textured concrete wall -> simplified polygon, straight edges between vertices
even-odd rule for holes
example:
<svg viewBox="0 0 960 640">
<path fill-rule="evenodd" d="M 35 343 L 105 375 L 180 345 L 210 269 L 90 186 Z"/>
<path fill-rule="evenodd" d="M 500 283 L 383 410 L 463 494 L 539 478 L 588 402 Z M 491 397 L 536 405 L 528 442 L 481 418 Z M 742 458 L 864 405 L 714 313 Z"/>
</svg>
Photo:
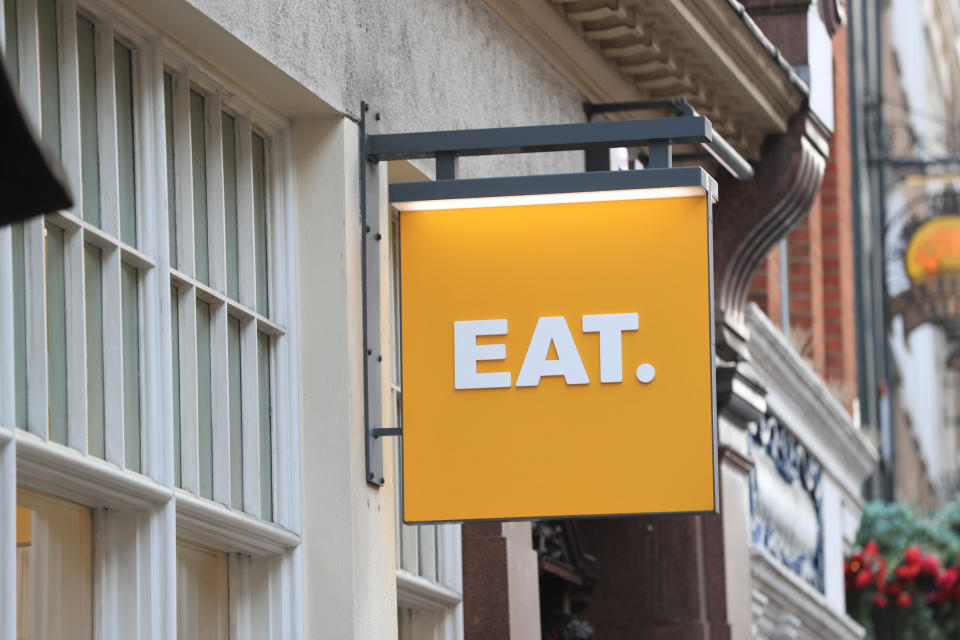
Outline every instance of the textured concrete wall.
<svg viewBox="0 0 960 640">
<path fill-rule="evenodd" d="M 356 119 L 363 99 L 383 113 L 382 132 L 490 127 L 583 121 L 580 95 L 481 0 L 366 0 L 359 2 L 332 0 L 189 0 L 194 6 L 334 108 Z M 559 154 L 467 160 L 460 165 L 464 176 L 582 171 L 581 153 Z"/>
</svg>

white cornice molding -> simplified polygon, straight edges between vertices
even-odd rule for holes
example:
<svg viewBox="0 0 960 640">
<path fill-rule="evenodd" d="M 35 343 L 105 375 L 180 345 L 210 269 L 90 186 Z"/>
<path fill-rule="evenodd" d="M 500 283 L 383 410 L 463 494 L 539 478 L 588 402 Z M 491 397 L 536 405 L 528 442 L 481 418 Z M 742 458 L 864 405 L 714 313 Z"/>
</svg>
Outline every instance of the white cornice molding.
<svg viewBox="0 0 960 640">
<path fill-rule="evenodd" d="M 800 621 L 800 633 L 798 637 L 828 640 L 861 640 L 866 632 L 850 617 L 833 609 L 824 596 L 815 590 L 794 574 L 778 561 L 765 549 L 754 547 L 751 551 L 750 565 L 753 588 L 765 596 L 767 601 L 762 605 L 764 609 L 774 608 L 778 618 L 785 614 L 792 614 Z"/>
<path fill-rule="evenodd" d="M 850 416 L 832 394 L 823 381 L 789 344 L 785 337 L 756 305 L 751 303 L 747 311 L 747 322 L 750 332 L 749 344 L 751 367 L 768 390 L 768 404 L 823 466 L 824 470 L 837 480 L 851 498 L 859 496 L 861 484 L 873 471 L 879 460 L 879 454 L 873 443 L 854 425 Z"/>
</svg>

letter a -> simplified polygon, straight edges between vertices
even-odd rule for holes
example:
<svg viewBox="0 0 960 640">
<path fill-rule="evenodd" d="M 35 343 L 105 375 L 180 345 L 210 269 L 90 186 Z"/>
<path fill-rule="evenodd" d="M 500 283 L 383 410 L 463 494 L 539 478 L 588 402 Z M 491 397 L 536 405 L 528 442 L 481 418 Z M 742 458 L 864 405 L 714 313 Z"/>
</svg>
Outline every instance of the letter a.
<svg viewBox="0 0 960 640">
<path fill-rule="evenodd" d="M 540 318 L 532 337 L 516 382 L 517 387 L 537 386 L 542 376 L 554 376 L 563 375 L 568 385 L 589 383 L 588 377 L 565 319 L 561 316 Z M 555 361 L 547 359 L 551 342 L 555 346 L 558 357 Z"/>
</svg>

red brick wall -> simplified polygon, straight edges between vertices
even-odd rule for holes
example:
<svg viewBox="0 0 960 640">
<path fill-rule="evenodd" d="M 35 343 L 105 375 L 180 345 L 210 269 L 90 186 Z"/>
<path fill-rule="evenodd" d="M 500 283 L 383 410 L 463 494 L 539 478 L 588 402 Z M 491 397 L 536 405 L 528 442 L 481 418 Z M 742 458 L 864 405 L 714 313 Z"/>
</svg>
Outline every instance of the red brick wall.
<svg viewBox="0 0 960 640">
<path fill-rule="evenodd" d="M 830 157 L 822 186 L 821 199 L 823 211 L 823 250 L 824 308 L 826 361 L 825 377 L 838 391 L 845 406 L 849 408 L 857 394 L 854 249 L 854 232 L 850 149 L 849 88 L 847 45 L 847 27 L 841 24 L 834 35 L 834 61 L 835 129 L 830 148 Z"/>
<path fill-rule="evenodd" d="M 846 27 L 841 25 L 833 37 L 834 65 L 834 130 L 821 191 L 807 218 L 788 236 L 788 254 L 791 342 L 835 391 L 835 395 L 849 410 L 857 390 L 854 292 L 853 229 L 850 153 L 848 61 Z M 780 279 L 778 250 L 774 250 L 760 268 L 751 285 L 750 299 L 758 304 L 776 324 L 780 327 Z"/>
<path fill-rule="evenodd" d="M 768 255 L 757 271 L 751 283 L 749 290 L 749 299 L 757 304 L 763 309 L 774 324 L 782 329 L 782 310 L 780 256 L 779 248 L 774 248 Z"/>
<path fill-rule="evenodd" d="M 824 316 L 823 295 L 824 287 L 822 265 L 822 204 L 817 200 L 808 215 L 788 237 L 788 253 L 790 324 L 790 340 L 801 356 L 810 361 L 817 372 L 823 376 L 825 359 L 824 346 Z"/>
</svg>

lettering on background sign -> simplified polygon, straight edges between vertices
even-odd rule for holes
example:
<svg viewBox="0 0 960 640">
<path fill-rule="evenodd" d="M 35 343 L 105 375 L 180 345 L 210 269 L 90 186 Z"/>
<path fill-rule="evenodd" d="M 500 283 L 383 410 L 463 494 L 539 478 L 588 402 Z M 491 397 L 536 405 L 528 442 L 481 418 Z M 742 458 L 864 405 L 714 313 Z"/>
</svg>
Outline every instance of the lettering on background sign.
<svg viewBox="0 0 960 640">
<path fill-rule="evenodd" d="M 540 317 L 531 338 L 520 370 L 516 379 L 515 387 L 537 387 L 543 377 L 562 376 L 568 385 L 589 384 L 589 378 L 567 322 L 563 316 Z M 504 360 L 506 356 L 506 345 L 502 343 L 490 344 L 477 344 L 477 338 L 481 336 L 502 336 L 508 333 L 508 319 L 454 321 L 454 380 L 456 389 L 511 388 L 512 375 L 510 371 L 477 372 L 478 361 Z M 639 313 L 584 314 L 581 325 L 583 333 L 599 333 L 600 382 L 604 384 L 623 382 L 622 335 L 624 331 L 637 331 L 639 327 Z M 654 366 L 648 363 L 641 363 L 636 370 L 636 379 L 645 384 L 652 382 L 656 374 Z M 554 359 L 548 358 L 551 344 L 558 356 Z"/>
</svg>

